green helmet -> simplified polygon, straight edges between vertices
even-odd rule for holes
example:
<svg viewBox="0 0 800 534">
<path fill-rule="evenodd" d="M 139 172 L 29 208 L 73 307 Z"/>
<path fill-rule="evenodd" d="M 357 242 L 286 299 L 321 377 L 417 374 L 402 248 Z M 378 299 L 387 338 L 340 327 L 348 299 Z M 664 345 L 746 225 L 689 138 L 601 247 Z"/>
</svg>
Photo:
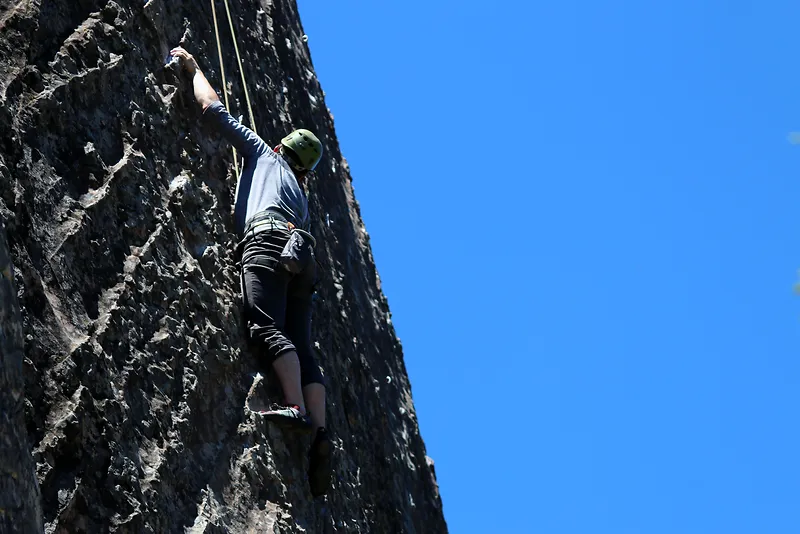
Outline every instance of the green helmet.
<svg viewBox="0 0 800 534">
<path fill-rule="evenodd" d="M 293 161 L 295 167 L 305 171 L 310 171 L 314 169 L 320 160 L 323 152 L 323 148 L 321 143 L 317 137 L 310 131 L 305 129 L 297 129 L 281 140 L 281 145 L 289 150 L 289 159 Z"/>
</svg>

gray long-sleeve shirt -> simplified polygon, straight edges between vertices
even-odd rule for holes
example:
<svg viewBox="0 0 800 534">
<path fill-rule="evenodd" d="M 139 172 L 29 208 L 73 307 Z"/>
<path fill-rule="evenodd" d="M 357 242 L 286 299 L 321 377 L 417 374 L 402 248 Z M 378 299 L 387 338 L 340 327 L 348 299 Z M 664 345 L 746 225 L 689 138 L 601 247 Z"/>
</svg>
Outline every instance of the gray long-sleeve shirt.
<svg viewBox="0 0 800 534">
<path fill-rule="evenodd" d="M 208 123 L 236 148 L 244 158 L 244 164 L 236 190 L 234 213 L 235 232 L 241 237 L 244 231 L 245 222 L 257 213 L 266 209 L 277 211 L 283 215 L 298 228 L 309 230 L 310 224 L 307 199 L 293 172 L 282 156 L 274 152 L 259 136 L 232 117 L 219 100 L 206 107 L 202 119 Z"/>
</svg>

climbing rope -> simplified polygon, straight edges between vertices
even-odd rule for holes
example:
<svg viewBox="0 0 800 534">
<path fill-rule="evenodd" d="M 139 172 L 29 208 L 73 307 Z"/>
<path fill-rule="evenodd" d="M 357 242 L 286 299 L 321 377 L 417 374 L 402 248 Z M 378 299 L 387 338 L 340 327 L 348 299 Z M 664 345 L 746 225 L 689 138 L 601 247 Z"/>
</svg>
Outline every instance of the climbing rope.
<svg viewBox="0 0 800 534">
<path fill-rule="evenodd" d="M 255 122 L 249 97 L 245 75 L 239 51 L 235 32 L 229 8 L 228 0 L 224 0 L 225 7 L 229 24 L 234 47 L 242 81 L 251 127 L 253 131 L 257 134 Z"/>
<path fill-rule="evenodd" d="M 221 74 L 224 100 L 226 109 L 230 110 L 227 91 L 227 85 L 225 75 L 221 46 L 220 42 L 218 24 L 215 5 L 215 0 L 211 0 L 212 13 L 217 47 Z M 237 184 L 240 177 L 238 166 L 238 161 L 236 151 L 234 147 L 232 147 L 232 152 L 237 180 Z M 226 2 L 226 8 L 227 6 L 227 0 Z"/>
<path fill-rule="evenodd" d="M 245 96 L 251 128 L 257 135 L 256 127 L 243 67 L 239 51 L 235 32 L 231 14 L 230 12 L 228 0 L 224 0 L 225 8 L 230 29 Z M 225 75 L 217 17 L 215 4 L 215 0 L 211 0 L 212 13 L 219 59 L 225 104 L 226 109 L 230 110 L 227 91 L 227 85 Z M 237 157 L 235 148 L 232 148 L 235 170 L 238 182 L 239 176 L 239 170 Z"/>
</svg>

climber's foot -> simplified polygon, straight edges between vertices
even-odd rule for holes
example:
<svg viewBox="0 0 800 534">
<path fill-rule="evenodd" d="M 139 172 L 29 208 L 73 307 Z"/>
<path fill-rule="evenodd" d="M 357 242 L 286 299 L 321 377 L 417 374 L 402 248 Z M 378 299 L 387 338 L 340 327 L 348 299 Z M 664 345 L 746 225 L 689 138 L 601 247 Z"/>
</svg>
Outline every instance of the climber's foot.
<svg viewBox="0 0 800 534">
<path fill-rule="evenodd" d="M 299 406 L 295 405 L 284 406 L 284 405 L 273 404 L 270 410 L 262 410 L 257 413 L 272 423 L 283 428 L 287 428 L 309 432 L 312 430 L 312 424 L 309 416 L 300 412 Z"/>
<path fill-rule="evenodd" d="M 309 452 L 309 482 L 311 493 L 315 497 L 325 494 L 328 490 L 331 482 L 332 466 L 331 456 L 332 452 L 332 444 L 326 432 L 325 428 L 319 428 L 314 441 Z"/>
</svg>

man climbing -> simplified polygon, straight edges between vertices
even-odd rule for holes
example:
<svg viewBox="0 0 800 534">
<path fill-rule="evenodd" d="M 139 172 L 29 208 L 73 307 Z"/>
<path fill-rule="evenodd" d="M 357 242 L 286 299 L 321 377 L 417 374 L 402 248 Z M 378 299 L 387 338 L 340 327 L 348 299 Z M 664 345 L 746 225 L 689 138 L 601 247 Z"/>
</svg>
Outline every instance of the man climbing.
<svg viewBox="0 0 800 534">
<path fill-rule="evenodd" d="M 242 267 L 241 277 L 245 319 L 249 337 L 263 363 L 271 366 L 280 381 L 286 402 L 259 413 L 271 422 L 281 426 L 315 433 L 309 454 L 309 484 L 313 496 L 325 494 L 330 484 L 331 468 L 331 444 L 325 426 L 325 386 L 310 343 L 311 302 L 316 276 L 316 263 L 314 259 L 294 263 L 290 270 L 283 258 L 287 250 L 309 254 L 311 237 L 307 232 L 310 226 L 308 203 L 303 186 L 307 173 L 315 168 L 321 157 L 323 148 L 317 137 L 308 130 L 295 130 L 281 140 L 281 144 L 272 149 L 256 134 L 231 116 L 199 68 L 194 57 L 180 46 L 171 51 L 171 56 L 180 58 L 186 71 L 192 76 L 194 97 L 203 110 L 203 118 L 244 156 L 244 166 L 237 184 L 234 211 L 235 229 L 241 240 L 239 245 Z"/>
</svg>

